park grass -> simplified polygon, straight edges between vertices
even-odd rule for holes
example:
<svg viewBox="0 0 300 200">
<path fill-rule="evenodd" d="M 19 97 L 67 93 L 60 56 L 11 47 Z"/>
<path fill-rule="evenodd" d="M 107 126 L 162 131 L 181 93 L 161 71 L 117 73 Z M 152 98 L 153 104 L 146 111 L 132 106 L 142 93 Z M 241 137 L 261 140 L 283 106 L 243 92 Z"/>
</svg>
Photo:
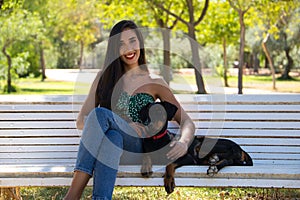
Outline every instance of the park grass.
<svg viewBox="0 0 300 200">
<path fill-rule="evenodd" d="M 13 82 L 13 86 L 16 88 L 16 92 L 12 92 L 11 94 L 16 95 L 14 94 L 20 95 L 18 94 L 25 95 L 39 94 L 44 95 L 69 95 L 74 94 L 74 82 L 60 81 L 45 79 L 47 80 L 43 81 L 42 82 L 40 78 L 21 78 L 19 79 L 18 79 Z M 3 85 L 7 83 L 2 82 L 2 86 Z M 2 90 L 2 94 L 4 94 L 3 92 Z"/>
<path fill-rule="evenodd" d="M 284 189 L 277 189 L 271 188 L 267 189 L 263 188 L 207 188 L 185 187 L 177 187 L 173 193 L 168 196 L 163 187 L 121 187 L 117 186 L 114 191 L 113 196 L 113 200 L 226 200 L 271 200 L 275 199 L 286 200 L 295 200 L 300 199 L 300 190 Z M 69 187 L 29 187 L 27 188 L 21 188 L 21 195 L 23 199 L 30 200 L 59 200 L 63 198 L 67 191 Z M 92 195 L 92 187 L 87 187 L 84 192 L 81 199 L 84 200 L 90 200 Z"/>
<path fill-rule="evenodd" d="M 86 83 L 73 82 L 63 81 L 59 81 L 48 79 L 42 82 L 39 78 L 21 78 L 14 81 L 18 91 L 10 94 L 30 94 L 53 95 L 64 95 L 81 94 L 85 94 L 89 91 L 90 85 Z M 295 77 L 291 80 L 284 80 L 276 79 L 276 88 L 274 91 L 272 88 L 272 77 L 264 75 L 243 75 L 243 88 L 248 89 L 255 89 L 264 90 L 269 92 L 288 93 L 300 93 L 300 77 Z M 181 84 L 189 86 L 195 86 L 196 82 L 195 78 L 193 74 L 186 74 L 174 73 L 172 83 Z M 204 78 L 205 84 L 207 88 L 215 84 L 223 85 L 223 79 L 220 77 L 212 75 L 205 75 Z M 236 76 L 229 76 L 228 78 L 229 88 L 237 88 L 238 80 Z M 178 90 L 173 90 L 174 93 L 195 93 L 191 91 Z M 1 85 L 5 84 L 3 81 Z"/>
<path fill-rule="evenodd" d="M 243 75 L 243 89 L 251 89 L 264 90 L 269 92 L 282 93 L 300 93 L 300 77 L 296 76 L 289 80 L 281 80 L 280 78 L 276 78 L 275 89 L 273 89 L 272 76 L 270 75 Z M 196 85 L 196 81 L 193 74 L 174 74 L 173 78 L 173 82 L 183 84 Z M 216 84 L 224 86 L 224 81 L 222 77 L 213 75 L 204 75 L 203 77 L 206 87 L 208 88 L 212 85 Z M 228 79 L 229 88 L 238 88 L 238 76 L 229 76 Z M 177 91 L 180 92 L 182 91 Z"/>
</svg>

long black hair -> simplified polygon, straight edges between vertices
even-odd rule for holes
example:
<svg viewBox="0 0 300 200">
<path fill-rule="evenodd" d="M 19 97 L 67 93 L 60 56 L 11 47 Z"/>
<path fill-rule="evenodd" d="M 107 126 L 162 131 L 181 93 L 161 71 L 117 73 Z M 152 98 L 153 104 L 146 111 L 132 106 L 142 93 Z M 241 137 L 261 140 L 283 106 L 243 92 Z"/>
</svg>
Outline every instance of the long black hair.
<svg viewBox="0 0 300 200">
<path fill-rule="evenodd" d="M 134 30 L 136 34 L 140 44 L 140 56 L 138 60 L 138 63 L 141 69 L 147 71 L 145 54 L 144 43 L 142 35 L 136 24 L 130 20 L 123 20 L 114 25 L 111 31 L 109 36 L 108 43 L 104 65 L 102 73 L 99 81 L 97 87 L 95 98 L 95 107 L 99 106 L 105 107 L 111 110 L 111 100 L 112 94 L 114 87 L 119 80 L 125 72 L 125 68 L 120 58 L 120 38 L 121 32 L 126 29 L 130 29 Z"/>
</svg>

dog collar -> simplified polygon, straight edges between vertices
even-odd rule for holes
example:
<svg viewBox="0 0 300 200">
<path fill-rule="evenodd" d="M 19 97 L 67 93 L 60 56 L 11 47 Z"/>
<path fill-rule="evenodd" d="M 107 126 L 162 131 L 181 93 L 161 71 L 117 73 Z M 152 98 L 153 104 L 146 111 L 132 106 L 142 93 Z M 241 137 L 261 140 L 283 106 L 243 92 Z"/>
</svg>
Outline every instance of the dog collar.
<svg viewBox="0 0 300 200">
<path fill-rule="evenodd" d="M 168 130 L 165 130 L 164 132 L 158 135 L 153 136 L 152 138 L 155 140 L 162 138 L 163 136 L 167 134 Z"/>
</svg>

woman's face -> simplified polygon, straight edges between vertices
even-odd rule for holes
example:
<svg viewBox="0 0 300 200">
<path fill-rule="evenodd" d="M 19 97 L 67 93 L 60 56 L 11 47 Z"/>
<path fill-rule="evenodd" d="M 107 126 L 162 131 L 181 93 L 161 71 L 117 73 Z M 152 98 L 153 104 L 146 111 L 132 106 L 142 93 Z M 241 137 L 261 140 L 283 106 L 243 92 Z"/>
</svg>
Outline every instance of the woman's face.
<svg viewBox="0 0 300 200">
<path fill-rule="evenodd" d="M 121 33 L 120 42 L 120 55 L 121 59 L 124 63 L 127 71 L 133 68 L 138 66 L 138 61 L 140 54 L 140 44 L 137 36 L 134 30 L 130 29 L 126 29 Z"/>
</svg>

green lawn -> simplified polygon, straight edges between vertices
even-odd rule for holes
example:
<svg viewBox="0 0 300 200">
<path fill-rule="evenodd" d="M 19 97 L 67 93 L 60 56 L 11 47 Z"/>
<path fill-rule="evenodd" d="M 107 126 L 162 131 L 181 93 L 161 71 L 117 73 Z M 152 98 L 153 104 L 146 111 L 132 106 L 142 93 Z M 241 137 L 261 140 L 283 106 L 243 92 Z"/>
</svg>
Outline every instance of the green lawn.
<svg viewBox="0 0 300 200">
<path fill-rule="evenodd" d="M 163 187 L 116 187 L 113 196 L 113 200 L 226 200 L 243 200 L 241 199 L 250 200 L 258 200 L 289 199 L 293 199 L 295 200 L 300 198 L 300 191 L 295 190 L 283 189 L 266 189 L 244 188 L 204 188 L 182 187 L 177 187 L 173 193 L 169 195 L 165 192 Z M 54 187 L 50 188 L 33 187 L 29 188 L 21 188 L 21 194 L 23 199 L 30 200 L 61 200 L 67 192 L 68 187 Z M 82 200 L 91 200 L 92 189 L 91 187 L 87 187 L 82 197 Z"/>
<path fill-rule="evenodd" d="M 23 78 L 15 81 L 18 89 L 16 93 L 11 94 L 61 94 L 65 95 L 76 94 L 85 94 L 88 92 L 90 85 L 86 83 L 76 83 L 64 81 L 56 81 L 47 79 L 42 83 L 39 78 Z M 276 90 L 272 89 L 272 76 L 252 75 L 248 75 L 243 77 L 243 88 L 257 89 L 276 92 L 300 93 L 300 77 L 294 77 L 293 80 L 276 80 Z M 188 74 L 178 74 L 174 73 L 172 83 L 191 85 L 195 85 L 196 83 L 194 75 Z M 208 87 L 215 84 L 223 85 L 223 79 L 219 77 L 213 76 L 204 76 L 204 80 L 207 88 Z M 238 81 L 236 76 L 229 76 L 228 81 L 230 88 L 237 88 Z M 174 93 L 191 93 L 181 90 L 174 90 Z M 4 85 L 3 81 L 0 85 Z"/>
<path fill-rule="evenodd" d="M 272 78 L 271 76 L 261 75 L 244 75 L 243 78 L 243 88 L 252 89 L 266 90 L 267 91 L 287 93 L 300 93 L 300 77 L 293 77 L 293 80 L 282 80 L 276 79 L 276 90 L 272 90 Z M 187 74 L 184 75 L 180 74 L 174 74 L 173 78 L 173 82 L 184 84 L 188 84 L 195 85 L 196 83 L 194 76 L 195 75 Z M 224 81 L 223 78 L 215 76 L 205 76 L 204 74 L 204 79 L 206 86 L 207 87 L 208 87 L 217 83 L 220 84 L 224 85 Z M 238 86 L 238 80 L 237 76 L 229 76 L 228 79 L 228 83 L 230 88 L 237 88 Z"/>
</svg>

